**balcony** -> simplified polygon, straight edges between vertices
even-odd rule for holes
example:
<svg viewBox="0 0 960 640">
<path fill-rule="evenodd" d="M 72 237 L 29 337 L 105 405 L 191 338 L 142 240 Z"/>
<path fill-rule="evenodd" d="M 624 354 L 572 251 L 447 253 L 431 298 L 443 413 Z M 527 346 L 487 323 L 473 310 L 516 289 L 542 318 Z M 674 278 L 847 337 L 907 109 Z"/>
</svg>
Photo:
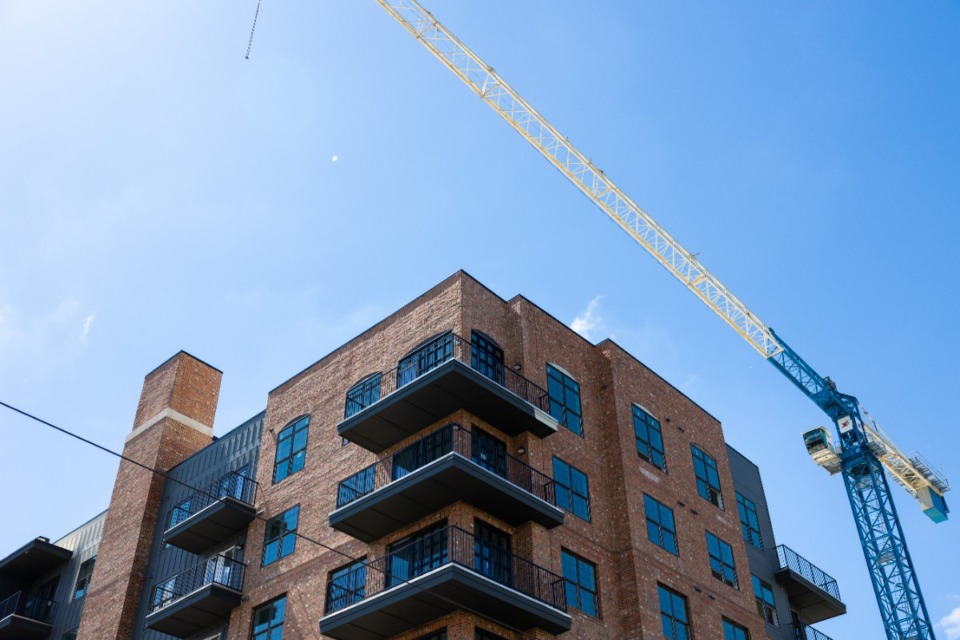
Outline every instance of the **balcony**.
<svg viewBox="0 0 960 640">
<path fill-rule="evenodd" d="M 452 423 L 427 435 L 398 452 L 339 482 L 336 509 L 329 517 L 331 526 L 365 542 L 371 542 L 458 501 L 464 501 L 514 526 L 533 520 L 550 529 L 563 523 L 563 511 L 556 506 L 553 480 L 505 452 L 505 447 L 482 432 L 472 432 Z"/>
<path fill-rule="evenodd" d="M 548 392 L 505 365 L 501 359 L 490 359 L 486 351 L 481 353 L 476 345 L 449 332 L 430 341 L 402 359 L 396 368 L 384 373 L 374 373 L 347 393 L 344 420 L 338 424 L 339 435 L 375 453 L 378 453 L 463 408 L 512 436 L 527 431 L 541 438 L 556 432 L 558 424 L 549 414 Z"/>
<path fill-rule="evenodd" d="M 511 553 L 491 546 L 462 529 L 450 526 L 396 549 L 384 556 L 365 564 L 359 563 L 348 574 L 341 573 L 328 582 L 325 612 L 319 623 L 321 633 L 337 640 L 377 640 L 399 634 L 457 610 L 468 609 L 512 627 L 523 630 L 539 628 L 553 634 L 560 634 L 571 629 L 571 618 L 566 612 L 563 578 Z"/>
<path fill-rule="evenodd" d="M 193 494 L 170 511 L 164 538 L 167 543 L 197 554 L 204 552 L 214 545 L 245 530 L 256 514 L 255 502 L 258 485 L 254 480 L 232 472 L 223 476 L 210 485 Z"/>
<path fill-rule="evenodd" d="M 794 640 L 832 640 L 831 638 L 813 627 L 802 623 L 792 623 Z"/>
<path fill-rule="evenodd" d="M 786 589 L 792 608 L 798 612 L 803 623 L 810 624 L 838 616 L 846 613 L 846 606 L 840 601 L 840 595 L 836 580 L 785 545 L 778 545 L 777 552 L 780 569 L 775 572 L 776 581 Z"/>
<path fill-rule="evenodd" d="M 0 601 L 0 640 L 37 640 L 48 637 L 52 629 L 50 622 L 54 601 L 22 592 L 18 592 Z"/>
<path fill-rule="evenodd" d="M 73 555 L 72 551 L 53 544 L 45 537 L 38 537 L 12 553 L 0 561 L 0 575 L 16 582 L 32 582 L 50 571 L 67 562 Z"/>
<path fill-rule="evenodd" d="M 232 610 L 240 603 L 244 574 L 246 566 L 242 563 L 219 554 L 156 585 L 153 590 L 146 620 L 147 628 L 178 637 L 183 638 L 228 619 Z"/>
</svg>

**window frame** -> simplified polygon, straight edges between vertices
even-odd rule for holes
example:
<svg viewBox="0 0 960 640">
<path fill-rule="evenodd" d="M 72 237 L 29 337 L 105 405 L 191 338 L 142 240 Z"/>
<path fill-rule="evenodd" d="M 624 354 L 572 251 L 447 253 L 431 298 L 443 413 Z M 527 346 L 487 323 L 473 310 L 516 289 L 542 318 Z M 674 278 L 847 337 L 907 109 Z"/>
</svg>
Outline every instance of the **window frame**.
<svg viewBox="0 0 960 640">
<path fill-rule="evenodd" d="M 589 478 L 586 473 L 557 456 L 552 457 L 553 462 L 552 466 L 556 506 L 588 522 L 592 521 L 589 489 Z M 586 493 L 582 493 L 574 489 L 574 474 L 578 474 L 583 477 L 583 483 Z M 558 462 L 566 471 L 566 484 L 558 476 Z M 581 514 L 576 507 L 578 498 L 584 506 L 586 514 Z M 562 499 L 564 495 L 570 496 L 566 499 Z"/>
<path fill-rule="evenodd" d="M 705 531 L 707 548 L 711 574 L 719 581 L 739 591 L 739 581 L 732 546 L 708 530 Z"/>
<path fill-rule="evenodd" d="M 724 510 L 724 504 L 717 463 L 715 459 L 695 444 L 691 444 L 691 450 L 698 494 L 706 501 Z"/>
<path fill-rule="evenodd" d="M 574 608 L 594 618 L 601 618 L 600 609 L 599 591 L 597 565 L 590 561 L 566 549 L 561 546 L 561 571 L 564 584 L 566 606 Z M 590 600 L 592 604 L 592 612 L 583 608 L 583 594 L 590 594 Z M 582 583 L 583 576 L 582 569 L 589 569 L 592 591 L 589 586 Z M 568 575 L 568 559 L 573 562 L 576 582 Z M 575 594 L 575 603 L 571 603 L 570 593 Z"/>
<path fill-rule="evenodd" d="M 83 599 L 89 591 L 92 577 L 95 568 L 95 564 L 97 556 L 95 555 L 83 561 L 79 566 L 77 575 L 74 581 L 74 586 L 71 593 L 71 602 L 77 601 Z M 81 580 L 83 580 L 83 584 L 81 589 Z"/>
<path fill-rule="evenodd" d="M 253 608 L 251 619 L 251 640 L 282 640 L 285 620 L 286 602 L 286 594 L 284 594 Z M 270 607 L 275 615 L 278 603 L 280 603 L 280 619 L 278 625 L 273 615 L 267 623 L 269 625 L 258 632 L 257 619 L 258 613 Z M 274 632 L 279 629 L 280 634 L 275 637 Z"/>
<path fill-rule="evenodd" d="M 632 414 L 634 426 L 635 444 L 639 457 L 667 474 L 667 468 L 665 456 L 665 448 L 660 421 L 644 408 L 636 403 L 632 403 Z M 657 439 L 659 443 L 659 448 L 655 445 Z M 651 436 L 652 432 L 656 434 L 655 438 Z"/>
<path fill-rule="evenodd" d="M 750 640 L 750 635 L 749 630 L 745 627 L 726 618 L 722 619 L 724 635 L 724 640 Z"/>
<path fill-rule="evenodd" d="M 299 523 L 300 504 L 297 504 L 269 519 L 265 524 L 263 548 L 261 558 L 261 566 L 268 566 L 293 553 L 296 548 L 296 542 Z M 275 557 L 268 559 L 268 551 L 275 542 L 277 550 Z M 295 511 L 292 529 L 288 527 L 288 513 Z M 276 534 L 271 537 L 270 526 L 278 527 Z M 283 542 L 289 538 L 291 541 L 288 548 Z"/>
<path fill-rule="evenodd" d="M 742 534 L 744 541 L 758 549 L 763 550 L 763 537 L 760 528 L 760 521 L 755 502 L 735 491 Z M 751 516 L 754 522 L 750 522 Z"/>
<path fill-rule="evenodd" d="M 584 438 L 583 419 L 583 412 L 581 398 L 581 386 L 569 373 L 557 365 L 548 362 L 546 366 L 547 376 L 547 389 L 550 415 L 569 430 L 579 436 Z M 575 394 L 577 410 L 568 405 L 568 390 Z M 554 391 L 554 385 L 559 385 L 562 397 L 556 397 Z M 576 416 L 576 424 L 572 423 L 568 416 Z"/>
<path fill-rule="evenodd" d="M 758 615 L 765 620 L 765 622 L 779 628 L 779 618 L 776 605 L 776 598 L 771 585 L 757 577 L 756 575 L 751 574 Z"/>
<path fill-rule="evenodd" d="M 676 528 L 676 522 L 673 510 L 655 498 L 645 493 L 644 498 L 644 513 L 647 526 L 648 539 L 657 546 L 677 556 L 680 556 Z M 663 510 L 669 513 L 669 523 L 663 523 Z M 651 517 L 651 507 L 656 507 L 656 518 Z M 665 539 L 672 539 L 672 549 L 665 544 Z M 657 539 L 652 535 L 651 526 L 655 527 L 657 532 Z M 669 537 L 665 538 L 665 532 Z"/>
<path fill-rule="evenodd" d="M 277 433 L 274 467 L 272 476 L 273 484 L 277 484 L 300 471 L 305 467 L 305 459 L 309 438 L 310 415 L 306 414 L 298 417 L 291 421 Z M 282 448 L 286 440 L 290 440 L 289 451 L 281 456 Z M 297 438 L 301 432 L 304 433 L 302 446 L 295 448 Z M 283 476 L 278 478 L 282 465 L 286 467 Z"/>
<path fill-rule="evenodd" d="M 328 576 L 327 591 L 325 599 L 325 614 L 336 611 L 366 599 L 367 571 L 367 561 L 365 557 L 339 567 L 329 572 Z M 344 595 L 335 598 L 330 594 L 335 586 L 344 590 Z M 348 586 L 336 585 L 335 581 L 341 578 L 348 578 Z M 362 584 L 353 584 L 352 575 L 361 575 Z M 344 604 L 331 609 L 331 603 L 335 600 Z"/>
<path fill-rule="evenodd" d="M 344 413 L 344 420 L 365 409 L 381 399 L 381 393 L 383 378 L 382 372 L 378 371 L 366 375 L 351 386 L 345 394 Z"/>
<path fill-rule="evenodd" d="M 687 596 L 658 582 L 658 606 L 660 615 L 661 629 L 664 638 L 691 640 L 692 636 L 691 624 Z M 665 597 L 670 606 L 670 611 L 665 611 L 664 605 Z M 682 636 L 678 632 L 678 624 L 682 629 Z M 676 604 L 680 604 L 680 612 L 676 610 Z M 678 618 L 677 614 L 682 612 L 682 618 Z M 671 627 L 668 632 L 667 626 Z"/>
</svg>

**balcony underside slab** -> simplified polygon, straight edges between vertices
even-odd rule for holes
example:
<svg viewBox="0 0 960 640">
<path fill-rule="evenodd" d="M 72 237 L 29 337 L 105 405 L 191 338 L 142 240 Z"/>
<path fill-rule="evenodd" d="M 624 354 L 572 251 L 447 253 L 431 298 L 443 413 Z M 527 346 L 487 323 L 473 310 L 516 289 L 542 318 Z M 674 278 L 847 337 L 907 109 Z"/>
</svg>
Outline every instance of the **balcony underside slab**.
<svg viewBox="0 0 960 640">
<path fill-rule="evenodd" d="M 40 640 L 48 637 L 52 630 L 52 625 L 19 615 L 12 614 L 0 620 L 0 639 L 5 640 Z"/>
<path fill-rule="evenodd" d="M 846 605 L 841 601 L 794 571 L 788 568 L 784 568 L 775 572 L 776 581 L 785 588 L 792 607 L 796 610 L 805 624 L 812 624 L 841 615 L 846 614 Z"/>
<path fill-rule="evenodd" d="M 246 530 L 247 526 L 255 517 L 256 511 L 254 506 L 231 497 L 224 497 L 214 502 L 166 531 L 164 538 L 165 542 L 194 553 L 200 553 L 236 534 Z"/>
<path fill-rule="evenodd" d="M 184 638 L 213 625 L 224 621 L 229 618 L 231 611 L 241 602 L 241 592 L 213 582 L 146 616 L 146 627 L 180 638 Z"/>
</svg>

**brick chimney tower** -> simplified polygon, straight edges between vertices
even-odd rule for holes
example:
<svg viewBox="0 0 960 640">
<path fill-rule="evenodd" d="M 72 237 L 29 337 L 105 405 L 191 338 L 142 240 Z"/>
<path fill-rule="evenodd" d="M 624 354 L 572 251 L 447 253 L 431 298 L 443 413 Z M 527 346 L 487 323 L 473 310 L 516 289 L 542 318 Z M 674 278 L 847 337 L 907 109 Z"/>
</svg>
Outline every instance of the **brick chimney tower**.
<svg viewBox="0 0 960 640">
<path fill-rule="evenodd" d="M 78 636 L 80 640 L 128 639 L 132 637 L 139 599 L 143 589 L 144 577 L 164 486 L 164 478 L 126 461 L 121 461 L 114 487 Z M 223 373 L 182 350 L 147 375 L 145 379 L 132 431 L 125 439 L 124 456 L 159 471 L 166 471 L 212 442 L 213 425 Z"/>
</svg>

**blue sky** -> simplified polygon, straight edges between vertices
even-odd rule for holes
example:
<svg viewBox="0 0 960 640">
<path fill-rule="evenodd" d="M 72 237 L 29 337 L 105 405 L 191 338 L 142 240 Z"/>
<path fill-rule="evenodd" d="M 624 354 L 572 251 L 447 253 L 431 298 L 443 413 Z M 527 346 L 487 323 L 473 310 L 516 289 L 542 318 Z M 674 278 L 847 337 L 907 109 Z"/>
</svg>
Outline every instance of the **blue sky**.
<svg viewBox="0 0 960 640">
<path fill-rule="evenodd" d="M 130 429 L 143 375 L 182 347 L 225 371 L 216 429 L 221 434 L 264 407 L 268 390 L 461 267 L 505 297 L 521 293 L 598 341 L 609 335 L 723 421 L 727 440 L 762 467 L 779 542 L 790 545 L 837 578 L 850 614 L 817 626 L 835 639 L 883 637 L 844 489 L 807 459 L 799 435 L 826 417 L 621 232 L 370 0 L 312 3 L 264 2 L 250 60 L 243 60 L 255 3 L 217 0 L 154 3 L 9 0 L 0 5 L 0 398 L 115 448 Z M 687 3 L 614 1 L 601 3 L 434 0 L 426 6 L 500 73 L 820 372 L 859 398 L 903 450 L 922 453 L 960 483 L 958 440 L 951 400 L 960 382 L 956 330 L 960 180 L 960 5 L 948 2 Z M 0 533 L 0 554 L 38 535 L 59 536 L 107 506 L 117 462 L 7 413 L 0 416 L 5 441 L 0 461 L 8 517 Z M 934 526 L 898 488 L 897 504 L 932 618 L 945 621 L 937 637 L 960 639 L 960 562 L 955 521 Z"/>
</svg>

